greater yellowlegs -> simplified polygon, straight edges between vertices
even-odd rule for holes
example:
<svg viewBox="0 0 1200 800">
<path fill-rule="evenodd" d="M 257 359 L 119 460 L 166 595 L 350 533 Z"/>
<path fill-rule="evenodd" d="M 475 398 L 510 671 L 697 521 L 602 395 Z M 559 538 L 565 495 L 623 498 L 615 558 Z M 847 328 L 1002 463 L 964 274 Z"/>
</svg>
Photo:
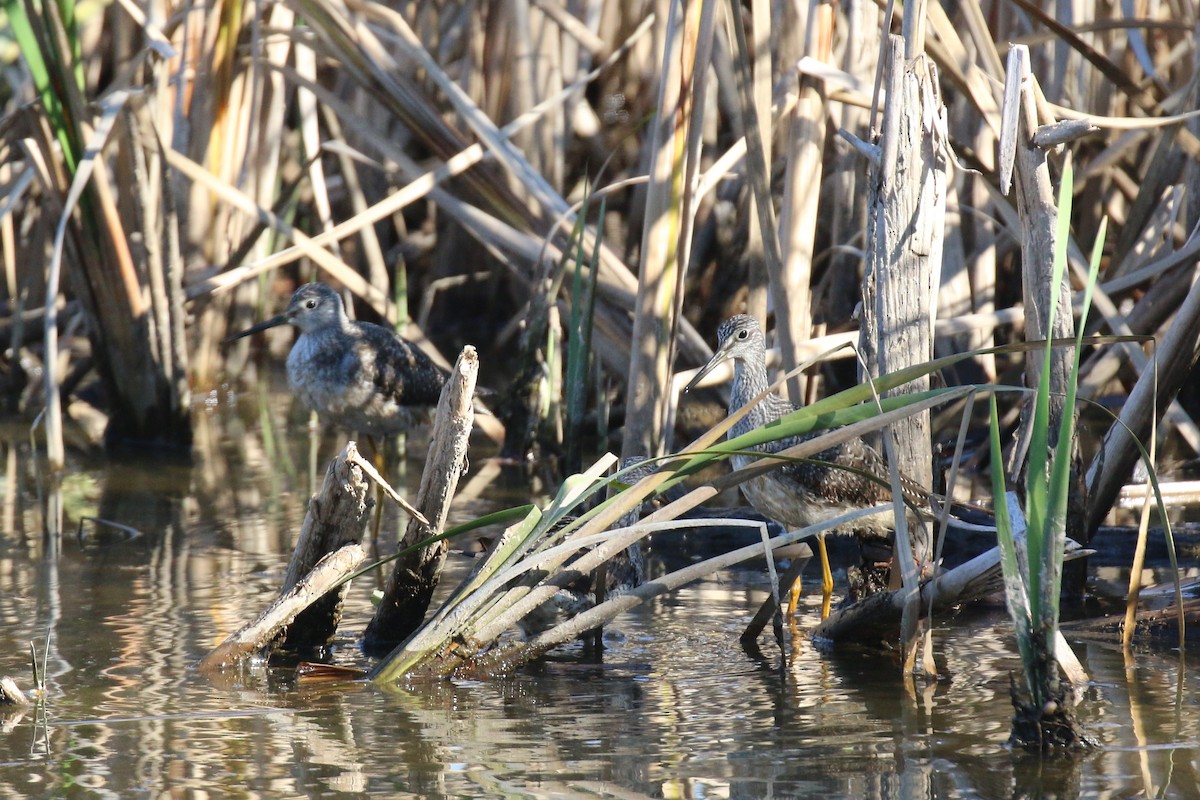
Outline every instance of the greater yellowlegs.
<svg viewBox="0 0 1200 800">
<path fill-rule="evenodd" d="M 413 343 L 382 326 L 348 319 L 341 296 L 324 283 L 309 283 L 296 289 L 284 313 L 228 338 L 228 342 L 284 324 L 295 325 L 301 331 L 286 360 L 289 387 L 326 422 L 370 437 L 375 442 L 408 429 L 415 422 L 426 421 L 437 402 L 448 375 Z"/>
<path fill-rule="evenodd" d="M 755 510 L 791 528 L 803 528 L 851 511 L 887 502 L 892 496 L 884 484 L 863 475 L 887 475 L 880 455 L 858 437 L 823 451 L 810 461 L 782 463 L 779 468 L 739 485 Z M 750 403 L 770 386 L 765 363 L 766 348 L 763 333 L 755 317 L 739 314 L 723 322 L 718 329 L 718 347 L 712 357 L 685 388 L 685 392 L 723 361 L 733 360 L 734 372 L 729 404 L 730 414 Z M 798 408 L 775 393 L 769 393 L 727 431 L 730 439 L 782 418 Z M 833 532 L 871 538 L 886 538 L 895 523 L 891 512 L 860 517 L 850 527 Z M 822 566 L 823 614 L 827 612 L 833 582 L 823 533 L 818 538 L 818 550 Z M 749 448 L 762 453 L 777 453 L 817 435 L 786 438 Z M 740 469 L 758 459 L 747 455 L 732 455 L 733 468 Z"/>
<path fill-rule="evenodd" d="M 348 319 L 341 296 L 324 283 L 308 283 L 295 290 L 284 313 L 228 338 L 227 342 L 288 323 L 301 330 L 286 361 L 289 387 L 325 422 L 367 437 L 377 469 L 387 478 L 386 438 L 408 430 L 411 425 L 429 420 L 448 375 L 413 343 L 382 326 Z M 377 540 L 382 520 L 384 487 L 378 486 L 371 540 Z"/>
</svg>

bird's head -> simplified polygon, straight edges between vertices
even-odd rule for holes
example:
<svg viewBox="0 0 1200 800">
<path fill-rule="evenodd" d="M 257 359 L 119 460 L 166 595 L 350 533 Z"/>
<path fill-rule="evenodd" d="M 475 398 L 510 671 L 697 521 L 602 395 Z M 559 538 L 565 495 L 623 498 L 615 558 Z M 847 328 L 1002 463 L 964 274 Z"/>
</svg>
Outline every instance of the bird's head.
<svg viewBox="0 0 1200 800">
<path fill-rule="evenodd" d="M 701 379 L 726 360 L 746 359 L 757 354 L 761 357 L 765 352 L 765 342 L 760 325 L 754 317 L 742 314 L 733 316 L 721 323 L 718 329 L 718 345 L 712 357 L 697 373 L 685 388 L 685 392 L 697 385 Z"/>
<path fill-rule="evenodd" d="M 310 283 L 302 286 L 295 291 L 284 313 L 249 328 L 226 339 L 228 342 L 284 324 L 293 324 L 303 332 L 311 332 L 328 327 L 341 325 L 345 317 L 343 302 L 339 294 L 323 283 Z"/>
<path fill-rule="evenodd" d="M 309 283 L 296 290 L 282 316 L 286 322 L 296 326 L 303 332 L 311 332 L 323 328 L 340 326 L 345 316 L 344 305 L 341 296 L 328 286 L 322 283 Z"/>
</svg>

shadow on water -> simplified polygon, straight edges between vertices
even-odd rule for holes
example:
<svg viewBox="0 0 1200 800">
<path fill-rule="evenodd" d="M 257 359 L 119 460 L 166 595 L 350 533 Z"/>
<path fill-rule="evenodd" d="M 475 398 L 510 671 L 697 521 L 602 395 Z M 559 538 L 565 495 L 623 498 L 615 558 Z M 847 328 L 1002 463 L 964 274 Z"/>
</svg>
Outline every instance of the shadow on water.
<svg viewBox="0 0 1200 800">
<path fill-rule="evenodd" d="M 1102 747 L 1078 760 L 1037 761 L 1007 750 L 1009 674 L 1018 666 L 1003 608 L 972 610 L 938 622 L 934 646 L 945 681 L 905 688 L 892 655 L 874 651 L 816 652 L 801 634 L 787 643 L 788 664 L 767 636 L 757 654 L 742 650 L 737 637 L 767 594 L 764 571 L 754 564 L 687 587 L 623 616 L 607 629 L 602 657 L 573 644 L 513 676 L 482 682 L 421 683 L 382 689 L 355 682 L 309 683 L 260 664 L 209 681 L 190 669 L 203 654 L 265 605 L 277 590 L 313 481 L 303 421 L 247 422 L 219 407 L 198 413 L 196 459 L 190 464 L 75 461 L 65 487 L 67 529 L 58 558 L 45 556 L 27 433 L 0 440 L 6 464 L 0 546 L 0 671 L 29 688 L 28 643 L 51 635 L 44 704 L 0 716 L 0 795 L 31 798 L 96 793 L 109 796 L 407 796 L 992 798 L 1130 796 L 1199 797 L 1200 711 L 1192 698 L 1198 671 L 1177 655 L 1139 652 L 1130 666 L 1111 645 L 1079 640 L 1075 644 L 1092 680 L 1082 693 L 1079 717 Z M 456 522 L 512 503 L 513 477 L 482 453 L 473 456 Z M 353 585 L 333 657 L 337 663 L 363 665 L 355 640 L 369 617 L 371 580 Z M 722 544 L 690 536 L 656 538 L 652 557 L 677 564 Z M 804 597 L 798 629 L 814 625 L 820 599 Z M 451 554 L 447 586 L 472 567 L 472 558 Z M 332 438 L 318 442 L 320 468 L 342 443 Z M 410 454 L 406 480 L 419 480 L 420 461 Z"/>
</svg>

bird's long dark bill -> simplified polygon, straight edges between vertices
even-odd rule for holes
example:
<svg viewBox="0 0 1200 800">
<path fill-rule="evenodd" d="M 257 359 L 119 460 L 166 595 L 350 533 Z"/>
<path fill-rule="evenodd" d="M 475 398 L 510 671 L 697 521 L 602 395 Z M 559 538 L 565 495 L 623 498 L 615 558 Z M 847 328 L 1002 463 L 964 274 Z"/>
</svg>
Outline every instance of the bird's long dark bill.
<svg viewBox="0 0 1200 800">
<path fill-rule="evenodd" d="M 709 373 L 724 361 L 726 357 L 724 350 L 718 350 L 706 364 L 701 368 L 687 385 L 683 388 L 683 393 L 687 393 L 692 389 Z"/>
<path fill-rule="evenodd" d="M 224 343 L 228 343 L 241 338 L 284 324 L 288 322 L 286 315 L 280 315 L 273 318 L 253 326 L 241 332 L 228 337 L 224 339 Z"/>
</svg>

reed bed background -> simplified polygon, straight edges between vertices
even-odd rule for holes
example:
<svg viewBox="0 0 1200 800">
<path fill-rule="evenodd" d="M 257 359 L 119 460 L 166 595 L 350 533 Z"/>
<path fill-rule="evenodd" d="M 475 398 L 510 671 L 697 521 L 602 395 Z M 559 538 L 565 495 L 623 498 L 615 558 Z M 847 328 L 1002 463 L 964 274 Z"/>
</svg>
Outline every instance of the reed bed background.
<svg viewBox="0 0 1200 800">
<path fill-rule="evenodd" d="M 1090 502 L 1074 512 L 1084 541 L 1106 516 L 1149 438 L 1176 463 L 1193 461 L 1200 446 L 1193 372 L 1200 346 L 1200 293 L 1194 281 L 1200 245 L 1200 82 L 1196 6 L 1184 0 L 1131 4 L 968 0 L 958 3 L 743 3 L 529 2 L 446 4 L 322 0 L 210 5 L 8 0 L 0 133 L 0 255 L 4 263 L 1 395 L 8 411 L 41 422 L 50 473 L 64 471 L 64 418 L 93 445 L 188 452 L 193 404 L 253 375 L 247 347 L 222 347 L 225 335 L 282 303 L 298 283 L 317 278 L 345 288 L 359 315 L 384 320 L 432 350 L 453 354 L 465 342 L 480 346 L 481 383 L 503 389 L 504 454 L 518 459 L 534 453 L 563 477 L 588 462 L 581 450 L 661 456 L 710 426 L 704 402 L 677 403 L 684 371 L 705 361 L 716 323 L 739 310 L 774 319 L 778 364 L 787 369 L 858 337 L 864 263 L 871 263 L 879 222 L 867 219 L 877 135 L 889 122 L 881 95 L 890 33 L 901 33 L 905 62 L 924 52 L 945 113 L 934 117 L 948 177 L 929 224 L 935 225 L 933 355 L 974 352 L 938 373 L 948 384 L 1017 385 L 1026 361 L 1016 343 L 1044 288 L 1022 278 L 1033 237 L 1003 149 L 1006 88 L 1037 81 L 1030 108 L 1037 125 L 1083 119 L 1060 144 L 1043 144 L 1053 182 L 1073 173 L 1065 278 L 1082 295 L 1091 241 L 1105 241 L 1087 332 L 1124 337 L 1116 345 L 1086 349 L 1078 373 L 1078 397 L 1122 414 L 1085 416 L 1094 442 L 1076 462 Z M 860 381 L 857 362 L 832 357 L 787 384 L 793 400 L 809 402 Z M 932 416 L 932 441 L 954 444 L 964 398 Z M 1017 429 L 1022 394 L 1002 393 L 993 418 L 1006 434 Z M 979 451 L 968 464 L 986 469 L 986 425 L 968 432 Z M 875 373 L 885 354 L 868 346 L 866 370 Z"/>
<path fill-rule="evenodd" d="M 621 427 L 626 453 L 665 453 L 675 419 L 671 372 L 700 363 L 716 321 L 742 309 L 776 318 L 784 365 L 797 363 L 807 340 L 854 329 L 864 248 L 866 164 L 841 131 L 871 142 L 882 30 L 901 23 L 871 2 L 739 5 L 623 3 L 390 4 L 299 0 L 255 5 L 6 3 L 15 46 L 7 51 L 0 234 L 5 269 L 6 407 L 32 416 L 63 395 L 69 416 L 86 414 L 82 389 L 98 377 L 110 443 L 141 442 L 187 448 L 189 399 L 248 373 L 245 349 L 219 347 L 220 339 L 307 278 L 333 281 L 359 298 L 358 313 L 384 319 L 452 353 L 461 342 L 483 343 L 484 383 L 500 384 L 523 347 L 550 399 L 527 400 L 543 418 L 532 434 L 509 433 L 510 451 L 561 448 L 561 360 L 569 319 L 581 288 L 569 243 L 579 199 L 596 194 L 582 238 L 597 241 L 587 369 L 610 431 Z M 1098 301 L 1108 331 L 1161 335 L 1188 293 L 1194 269 L 1197 177 L 1195 7 L 1187 2 L 1146 3 L 1143 17 L 1126 18 L 1119 3 L 1045 5 L 1016 1 L 925 5 L 923 42 L 942 80 L 952 160 L 937 305 L 937 353 L 960 351 L 1009 340 L 1020 326 L 1019 233 L 1013 200 L 998 193 L 997 150 L 1005 56 L 1010 42 L 1027 42 L 1041 91 L 1040 118 L 1086 117 L 1101 130 L 1070 144 L 1076 167 L 1073 229 L 1088 242 L 1103 216 L 1113 220 Z M 1083 366 L 1081 397 L 1123 397 L 1150 363 L 1147 347 L 1095 352 Z M 1166 435 L 1187 459 L 1200 445 L 1190 393 L 1173 403 L 1165 391 Z M 853 368 L 828 367 L 801 389 L 809 400 L 854 378 Z M 1015 365 L 984 356 L 952 380 L 993 381 Z M 31 378 L 54 365 L 59 391 L 44 392 Z M 532 336 L 516 336 L 537 307 L 548 311 Z M 66 208 L 60 279 L 53 235 Z"/>
<path fill-rule="evenodd" d="M 839 130 L 869 142 L 884 12 L 873 3 L 747 4 L 731 19 L 729 5 L 612 3 L 392 4 L 312 1 L 247 5 L 7 3 L 15 46 L 7 50 L 1 236 L 4 267 L 6 407 L 33 416 L 48 403 L 32 376 L 55 364 L 68 415 L 93 376 L 102 386 L 110 440 L 187 447 L 189 398 L 248 373 L 244 349 L 222 349 L 220 339 L 309 277 L 337 282 L 359 298 L 358 313 L 384 319 L 451 352 L 462 342 L 483 343 L 484 383 L 503 384 L 531 308 L 548 308 L 546 328 L 522 340 L 552 379 L 580 281 L 563 279 L 576 202 L 589 190 L 603 198 L 582 236 L 599 239 L 590 342 L 593 384 L 630 452 L 665 452 L 674 415 L 670 372 L 700 363 L 716 322 L 739 309 L 776 316 L 784 364 L 797 363 L 805 340 L 854 329 L 864 245 L 866 164 Z M 1100 289 L 1101 326 L 1113 331 L 1161 335 L 1190 289 L 1196 251 L 1197 119 L 1195 52 L 1195 6 L 1186 2 L 1147 3 L 1142 17 L 1127 18 L 1118 3 L 1034 5 L 1023 1 L 925 6 L 924 44 L 942 80 L 953 159 L 938 296 L 938 353 L 1008 341 L 1022 322 L 1014 201 L 998 193 L 997 141 L 1003 62 L 1009 42 L 1028 42 L 1044 119 L 1085 116 L 1101 130 L 1070 145 L 1076 163 L 1074 231 L 1088 242 L 1103 216 L 1113 219 Z M 1145 349 L 1129 347 L 1094 353 L 1083 368 L 1083 398 L 1123 397 L 1149 362 Z M 1190 393 L 1167 403 L 1167 435 L 1190 457 L 1200 445 Z M 510 447 L 558 450 L 562 421 L 543 421 L 531 439 L 510 439 Z M 853 369 L 830 367 L 809 383 L 808 399 L 853 378 Z M 1014 365 L 981 356 L 965 376 L 988 382 Z M 64 234 L 61 280 L 53 270 L 54 234 L 64 208 L 73 210 Z M 542 401 L 543 417 L 566 406 Z"/>
</svg>

